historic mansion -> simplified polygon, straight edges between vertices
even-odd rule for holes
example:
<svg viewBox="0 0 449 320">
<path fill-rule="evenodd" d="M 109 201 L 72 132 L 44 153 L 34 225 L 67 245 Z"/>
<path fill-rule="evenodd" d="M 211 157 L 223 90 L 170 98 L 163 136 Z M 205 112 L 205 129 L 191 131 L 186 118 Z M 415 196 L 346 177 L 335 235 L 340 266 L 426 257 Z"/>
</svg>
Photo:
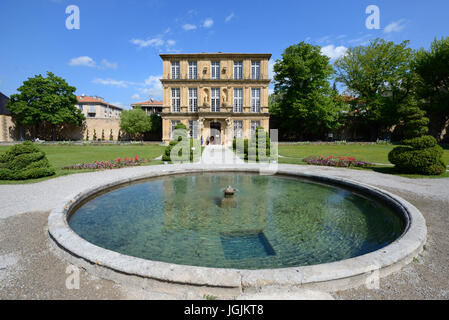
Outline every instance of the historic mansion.
<svg viewBox="0 0 449 320">
<path fill-rule="evenodd" d="M 257 127 L 261 126 L 269 131 L 268 90 L 270 80 L 268 74 L 268 63 L 272 54 L 228 53 L 217 53 L 179 54 L 160 54 L 163 61 L 163 76 L 161 80 L 163 88 L 162 125 L 162 137 L 165 144 L 171 139 L 175 126 L 180 122 L 184 123 L 189 129 L 191 137 L 205 141 L 209 138 L 215 144 L 231 144 L 234 137 L 241 137 L 246 138 L 252 135 Z"/>
</svg>

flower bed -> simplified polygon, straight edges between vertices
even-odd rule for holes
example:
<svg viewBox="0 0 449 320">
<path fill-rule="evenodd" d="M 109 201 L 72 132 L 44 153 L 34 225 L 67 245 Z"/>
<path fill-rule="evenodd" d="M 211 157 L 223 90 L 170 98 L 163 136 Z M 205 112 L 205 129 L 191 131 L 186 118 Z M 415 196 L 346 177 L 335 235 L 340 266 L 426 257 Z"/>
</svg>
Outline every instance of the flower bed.
<svg viewBox="0 0 449 320">
<path fill-rule="evenodd" d="M 138 156 L 133 157 L 135 158 L 130 158 L 126 157 L 122 159 L 123 158 L 118 158 L 114 160 L 108 161 L 94 161 L 93 163 L 81 164 L 77 164 L 69 166 L 62 167 L 63 170 L 74 170 L 89 169 L 94 170 L 113 169 L 126 167 L 133 166 L 138 166 L 151 161 L 150 159 L 147 160 L 139 158 Z"/>
<path fill-rule="evenodd" d="M 328 166 L 339 167 L 367 167 L 373 165 L 368 162 L 359 161 L 352 157 L 342 157 L 330 156 L 326 157 L 322 156 L 318 157 L 316 156 L 312 156 L 303 159 L 303 161 L 309 164 L 314 165 Z"/>
</svg>

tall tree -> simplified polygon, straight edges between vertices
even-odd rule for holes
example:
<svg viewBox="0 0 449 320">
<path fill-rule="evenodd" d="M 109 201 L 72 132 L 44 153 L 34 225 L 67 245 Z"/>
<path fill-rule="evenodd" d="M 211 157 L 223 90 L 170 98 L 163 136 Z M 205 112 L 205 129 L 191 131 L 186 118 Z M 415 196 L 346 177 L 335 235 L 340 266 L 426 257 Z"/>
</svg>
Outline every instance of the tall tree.
<svg viewBox="0 0 449 320">
<path fill-rule="evenodd" d="M 145 133 L 151 131 L 152 125 L 151 118 L 147 115 L 145 111 L 137 107 L 131 110 L 126 110 L 122 111 L 121 116 L 120 125 L 120 129 L 128 134 L 132 139 L 140 137 Z"/>
<path fill-rule="evenodd" d="M 440 40 L 435 39 L 428 51 L 423 49 L 418 51 L 414 65 L 414 69 L 418 76 L 417 94 L 419 99 L 419 106 L 426 111 L 430 119 L 430 133 L 440 140 L 442 131 L 449 120 L 449 36 Z"/>
<path fill-rule="evenodd" d="M 321 47 L 302 42 L 285 49 L 281 60 L 277 60 L 273 68 L 275 74 L 274 79 L 275 85 L 274 94 L 270 100 L 270 111 L 278 120 L 280 129 L 296 136 L 301 139 L 313 136 L 321 136 L 338 126 L 339 106 L 335 101 L 332 89 L 329 82 L 334 72 L 329 58 L 321 53 Z"/>
<path fill-rule="evenodd" d="M 399 110 L 402 105 L 407 105 L 413 97 L 413 92 L 415 80 L 415 76 L 411 69 L 411 65 L 415 52 L 408 47 L 408 41 L 397 44 L 379 38 L 371 41 L 369 45 L 349 48 L 346 55 L 337 59 L 335 64 L 337 71 L 337 80 L 345 86 L 348 93 L 356 99 L 353 107 L 358 114 L 372 129 L 371 139 L 375 139 L 387 129 L 398 123 L 401 116 Z"/>
<path fill-rule="evenodd" d="M 76 88 L 68 85 L 66 81 L 50 72 L 47 72 L 47 78 L 41 75 L 37 75 L 31 78 L 28 78 L 18 90 L 20 93 L 12 95 L 7 106 L 16 122 L 21 125 L 31 127 L 33 137 L 39 136 L 41 127 L 42 128 L 46 125 L 50 125 L 52 130 L 52 139 L 56 140 L 58 129 L 64 124 L 72 124 L 77 126 L 81 126 L 85 118 L 79 109 L 75 107 L 77 100 L 75 94 Z"/>
</svg>

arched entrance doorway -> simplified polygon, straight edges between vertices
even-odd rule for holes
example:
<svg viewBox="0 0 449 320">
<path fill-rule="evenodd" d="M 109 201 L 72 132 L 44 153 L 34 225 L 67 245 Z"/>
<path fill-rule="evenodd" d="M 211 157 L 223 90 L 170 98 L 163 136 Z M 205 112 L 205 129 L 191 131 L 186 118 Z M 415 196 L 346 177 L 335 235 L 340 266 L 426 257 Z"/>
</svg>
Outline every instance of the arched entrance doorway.
<svg viewBox="0 0 449 320">
<path fill-rule="evenodd" d="M 211 122 L 210 125 L 210 143 L 213 144 L 221 144 L 221 123 L 219 122 Z"/>
</svg>

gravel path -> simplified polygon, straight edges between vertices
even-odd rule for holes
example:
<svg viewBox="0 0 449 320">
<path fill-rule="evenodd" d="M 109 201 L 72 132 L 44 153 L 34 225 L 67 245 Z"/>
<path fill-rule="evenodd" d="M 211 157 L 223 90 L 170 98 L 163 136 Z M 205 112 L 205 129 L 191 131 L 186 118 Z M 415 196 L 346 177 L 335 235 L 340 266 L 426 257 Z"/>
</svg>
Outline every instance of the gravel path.
<svg viewBox="0 0 449 320">
<path fill-rule="evenodd" d="M 207 145 L 203 151 L 200 162 L 207 165 L 222 164 L 243 164 L 244 161 L 238 157 L 235 153 L 228 148 L 224 146 L 220 145 Z"/>
<path fill-rule="evenodd" d="M 145 291 L 123 287 L 110 281 L 94 278 L 82 270 L 81 274 L 81 288 L 77 290 L 68 290 L 65 285 L 67 263 L 56 254 L 49 244 L 46 230 L 47 218 L 50 210 L 59 202 L 99 183 L 107 183 L 119 177 L 131 178 L 149 170 L 163 171 L 168 169 L 170 165 L 161 165 L 76 174 L 44 181 L 36 184 L 14 185 L 0 185 L 0 299 L 125 299 L 129 298 L 158 299 L 195 299 L 203 297 L 196 290 L 182 287 L 172 291 L 162 290 Z M 382 188 L 397 194 L 413 204 L 420 210 L 426 219 L 429 238 L 425 249 L 420 257 L 397 273 L 380 280 L 380 289 L 370 291 L 364 287 L 330 294 L 337 299 L 449 299 L 449 178 L 439 179 L 411 179 L 368 171 L 325 167 L 301 166 L 301 170 L 307 173 L 324 174 L 358 181 Z M 275 297 L 287 298 L 276 291 Z M 305 296 L 313 298 L 320 295 L 314 294 Z M 291 297 L 301 297 L 300 293 Z M 295 165 L 281 165 L 286 167 Z"/>
</svg>

